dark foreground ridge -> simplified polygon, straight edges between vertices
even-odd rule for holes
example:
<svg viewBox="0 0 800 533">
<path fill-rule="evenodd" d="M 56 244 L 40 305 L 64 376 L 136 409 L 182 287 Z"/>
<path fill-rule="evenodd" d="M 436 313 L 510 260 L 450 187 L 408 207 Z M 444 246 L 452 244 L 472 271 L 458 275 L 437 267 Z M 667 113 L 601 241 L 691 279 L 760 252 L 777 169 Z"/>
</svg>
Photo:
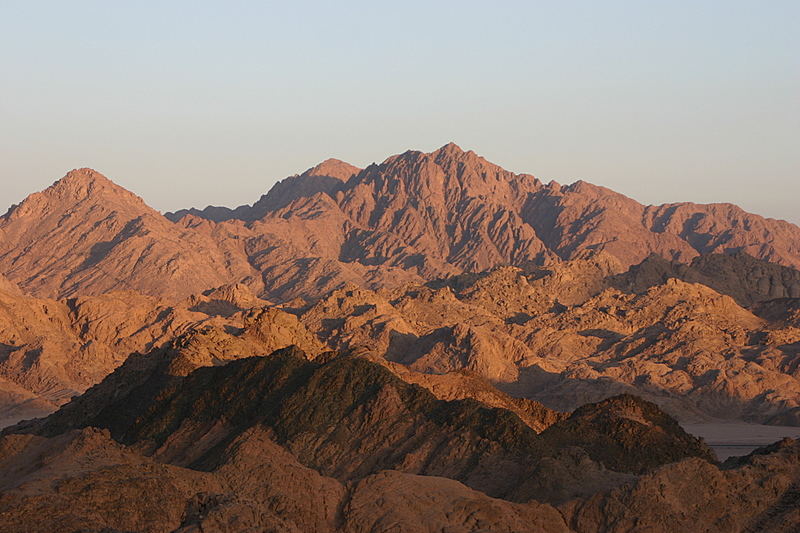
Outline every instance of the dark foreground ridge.
<svg viewBox="0 0 800 533">
<path fill-rule="evenodd" d="M 382 365 L 356 355 L 324 354 L 313 361 L 293 346 L 264 357 L 248 357 L 182 374 L 174 372 L 179 355 L 173 346 L 132 358 L 103 381 L 50 416 L 9 427 L 0 438 L 0 530 L 27 531 L 65 527 L 69 530 L 202 531 L 379 531 L 429 531 L 430 523 L 463 531 L 617 531 L 600 525 L 610 516 L 631 520 L 628 510 L 646 504 L 653 484 L 675 490 L 721 477 L 739 476 L 743 480 L 721 490 L 733 498 L 748 475 L 768 476 L 773 496 L 746 507 L 744 522 L 784 519 L 781 495 L 797 468 L 797 443 L 768 450 L 725 472 L 713 464 L 711 451 L 653 404 L 627 394 L 582 407 L 538 434 L 512 412 L 471 400 L 441 401 L 421 387 L 404 382 Z M 684 519 L 700 511 L 662 508 L 638 511 L 635 519 L 667 524 L 676 512 Z"/>
<path fill-rule="evenodd" d="M 93 389 L 44 420 L 18 426 L 14 431 L 52 437 L 80 427 L 106 428 L 117 442 L 136 447 L 155 457 L 200 470 L 212 470 L 225 462 L 229 445 L 254 426 L 268 429 L 276 442 L 290 450 L 303 464 L 342 481 L 358 478 L 386 469 L 452 478 L 494 496 L 520 501 L 534 497 L 550 499 L 536 474 L 544 459 L 560 461 L 564 450 L 575 448 L 584 460 L 595 464 L 587 475 L 595 476 L 605 468 L 621 473 L 640 473 L 684 457 L 700 457 L 713 462 L 712 452 L 652 404 L 631 396 L 620 396 L 579 410 L 538 435 L 509 410 L 487 407 L 474 400 L 443 402 L 421 387 L 403 382 L 381 365 L 359 357 L 340 356 L 323 363 L 307 360 L 305 354 L 294 346 L 265 357 L 252 357 L 233 361 L 224 366 L 199 368 L 185 377 L 166 375 L 160 363 L 138 379 L 124 378 L 126 382 L 139 384 L 120 394 L 119 388 L 106 386 L 131 370 L 123 367 Z M 609 479 L 625 479 L 609 471 Z"/>
</svg>

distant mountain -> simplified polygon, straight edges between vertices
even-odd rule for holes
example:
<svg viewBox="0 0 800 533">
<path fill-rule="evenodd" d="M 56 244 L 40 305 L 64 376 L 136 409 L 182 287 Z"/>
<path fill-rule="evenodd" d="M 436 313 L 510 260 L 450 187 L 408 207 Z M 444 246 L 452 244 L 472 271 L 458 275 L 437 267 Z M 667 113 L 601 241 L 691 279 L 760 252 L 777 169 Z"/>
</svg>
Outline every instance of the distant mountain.
<svg viewBox="0 0 800 533">
<path fill-rule="evenodd" d="M 162 297 L 183 297 L 225 284 L 232 279 L 248 279 L 258 274 L 248 265 L 243 254 L 232 253 L 203 233 L 179 228 L 145 204 L 143 200 L 89 168 L 72 171 L 44 191 L 31 195 L 0 218 L 0 271 L 27 292 L 39 296 L 64 298 L 79 295 L 99 294 L 115 290 L 133 290 Z"/>
<path fill-rule="evenodd" d="M 271 211 L 283 208 L 299 198 L 311 196 L 317 193 L 324 193 L 333 197 L 338 190 L 342 189 L 349 178 L 358 173 L 361 169 L 339 160 L 329 159 L 299 175 L 289 177 L 275 184 L 269 192 L 253 205 L 245 205 L 232 209 L 224 207 L 209 206 L 202 210 L 192 208 L 164 214 L 167 218 L 173 221 L 177 221 L 188 215 L 193 215 L 216 222 L 221 222 L 234 219 L 246 221 L 253 221 L 261 218 Z"/>
<path fill-rule="evenodd" d="M 543 183 L 531 175 L 511 173 L 451 143 L 431 153 L 408 151 L 362 170 L 337 160 L 329 160 L 301 174 L 281 181 L 252 206 L 184 210 L 163 217 L 138 198 L 89 168 L 73 171 L 45 191 L 32 195 L 0 219 L 0 271 L 26 291 L 36 296 L 65 297 L 129 289 L 157 296 L 181 298 L 217 286 L 240 282 L 271 301 L 318 297 L 349 282 L 374 289 L 507 265 L 529 268 L 581 257 L 588 251 L 603 250 L 619 262 L 620 272 L 654 254 L 673 261 L 687 262 L 702 254 L 740 252 L 786 266 L 800 267 L 800 227 L 750 214 L 730 204 L 644 206 L 611 190 L 581 182 L 566 186 Z"/>
<path fill-rule="evenodd" d="M 243 217 L 253 229 L 266 231 L 279 219 L 291 221 L 307 230 L 306 222 L 323 217 L 341 225 L 321 227 L 316 239 L 335 239 L 339 261 L 369 265 L 398 266 L 427 278 L 435 272 L 480 271 L 503 263 L 520 266 L 574 258 L 585 250 L 606 250 L 626 267 L 643 261 L 650 253 L 685 262 L 701 254 L 744 252 L 754 257 L 789 266 L 800 266 L 800 228 L 792 224 L 750 214 L 731 204 L 702 205 L 687 203 L 645 206 L 611 190 L 581 181 L 564 187 L 554 182 L 545 184 L 530 175 L 511 173 L 451 143 L 431 153 L 409 151 L 356 173 L 355 167 L 348 166 L 331 178 L 328 187 L 314 186 L 320 174 L 334 174 L 327 169 L 330 162 L 279 183 Z"/>
</svg>

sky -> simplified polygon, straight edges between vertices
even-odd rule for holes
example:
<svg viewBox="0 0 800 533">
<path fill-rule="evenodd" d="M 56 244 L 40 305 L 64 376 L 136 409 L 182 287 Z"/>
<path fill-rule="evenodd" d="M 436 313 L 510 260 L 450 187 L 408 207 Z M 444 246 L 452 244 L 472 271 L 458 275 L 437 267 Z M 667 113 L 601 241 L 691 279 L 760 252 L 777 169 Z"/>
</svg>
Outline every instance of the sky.
<svg viewBox="0 0 800 533">
<path fill-rule="evenodd" d="M 451 141 L 513 171 L 531 173 L 544 180 L 569 183 L 580 179 L 607 186 L 647 204 L 681 201 L 737 203 L 751 212 L 800 223 L 800 7 L 798 0 L 547 1 L 259 2 L 164 1 L 150 2 L 0 0 L 0 210 L 51 184 L 72 168 L 93 167 L 137 194 L 158 210 L 252 203 L 275 182 L 332 156 L 362 167 L 408 149 L 431 151 Z"/>
</svg>

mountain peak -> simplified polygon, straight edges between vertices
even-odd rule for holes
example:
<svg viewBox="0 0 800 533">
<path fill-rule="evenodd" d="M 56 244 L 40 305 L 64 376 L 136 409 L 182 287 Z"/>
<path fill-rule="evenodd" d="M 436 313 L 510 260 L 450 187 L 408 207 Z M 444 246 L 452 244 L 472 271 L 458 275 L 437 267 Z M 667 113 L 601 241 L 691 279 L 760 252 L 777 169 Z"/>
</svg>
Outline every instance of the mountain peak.
<svg viewBox="0 0 800 533">
<path fill-rule="evenodd" d="M 69 200 L 77 200 L 94 196 L 100 193 L 110 194 L 128 199 L 134 199 L 139 203 L 144 203 L 139 197 L 115 183 L 101 173 L 91 168 L 81 168 L 71 170 L 42 193 L 46 196 Z"/>
<path fill-rule="evenodd" d="M 116 184 L 103 174 L 91 168 L 77 168 L 70 171 L 42 193 L 48 196 L 55 196 L 62 199 L 71 200 L 80 200 L 94 197 L 101 194 L 106 198 L 112 197 L 139 206 L 145 206 L 144 200 L 120 185 Z"/>
<path fill-rule="evenodd" d="M 449 142 L 437 150 L 435 151 L 440 152 L 463 152 L 464 150 L 458 145 L 452 141 Z"/>
<path fill-rule="evenodd" d="M 466 152 L 459 146 L 451 141 L 444 145 L 434 152 L 435 153 L 460 154 Z"/>
<path fill-rule="evenodd" d="M 453 142 L 450 142 L 429 153 L 418 150 L 407 150 L 406 152 L 388 157 L 383 164 L 388 164 L 398 161 L 416 161 L 422 159 L 431 159 L 437 162 L 458 160 L 464 156 L 468 156 L 472 158 L 480 158 L 474 151 L 466 151 Z"/>
<path fill-rule="evenodd" d="M 94 169 L 87 167 L 73 169 L 66 173 L 64 177 L 58 181 L 110 181 L 106 176 Z"/>
<path fill-rule="evenodd" d="M 361 171 L 361 169 L 346 162 L 333 158 L 329 158 L 304 172 L 304 176 L 323 176 L 336 178 L 345 181 L 355 174 Z"/>
<path fill-rule="evenodd" d="M 41 218 L 47 213 L 69 209 L 78 204 L 87 201 L 94 203 L 100 203 L 106 207 L 112 209 L 138 213 L 153 212 L 140 197 L 115 183 L 101 173 L 91 168 L 80 168 L 71 170 L 45 190 L 30 195 L 19 204 L 10 209 L 6 216 L 14 219 L 31 216 Z"/>
<path fill-rule="evenodd" d="M 113 182 L 101 173 L 91 168 L 81 168 L 71 170 L 53 184 L 48 190 L 73 193 L 91 193 L 100 188 L 117 187 Z"/>
<path fill-rule="evenodd" d="M 495 170 L 502 171 L 503 169 L 497 165 L 491 163 L 473 151 L 471 150 L 465 150 L 453 142 L 450 142 L 430 154 L 430 155 L 437 164 L 446 166 L 455 163 L 462 163 L 472 167 L 485 166 L 489 167 Z"/>
</svg>

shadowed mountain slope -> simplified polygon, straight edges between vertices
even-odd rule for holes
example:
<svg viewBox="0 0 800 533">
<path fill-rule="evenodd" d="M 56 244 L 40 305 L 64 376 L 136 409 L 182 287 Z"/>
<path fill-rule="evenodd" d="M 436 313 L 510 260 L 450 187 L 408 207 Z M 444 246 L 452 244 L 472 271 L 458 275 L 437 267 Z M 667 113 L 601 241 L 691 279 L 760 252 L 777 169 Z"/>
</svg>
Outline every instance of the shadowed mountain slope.
<svg viewBox="0 0 800 533">
<path fill-rule="evenodd" d="M 359 479 L 385 469 L 453 478 L 492 496 L 515 500 L 566 498 L 626 480 L 625 472 L 640 473 L 671 461 L 693 456 L 713 460 L 712 452 L 654 406 L 635 397 L 615 397 L 590 409 L 591 416 L 582 411 L 555 423 L 538 435 L 511 411 L 486 406 L 474 400 L 442 401 L 423 388 L 404 382 L 382 366 L 359 357 L 335 357 L 326 362 L 308 361 L 300 349 L 288 348 L 266 357 L 241 358 L 216 367 L 201 367 L 182 377 L 169 372 L 174 355 L 168 351 L 151 354 L 151 361 L 135 370 L 130 360 L 102 383 L 46 419 L 25 423 L 9 430 L 52 436 L 89 426 L 107 429 L 116 441 L 133 446 L 161 461 L 211 471 L 226 463 L 228 446 L 252 427 L 267 429 L 272 439 L 310 468 L 343 481 Z M 542 472 L 553 468 L 553 461 L 571 473 L 568 480 L 555 492 Z M 593 416 L 615 421 L 605 425 L 591 422 Z"/>
<path fill-rule="evenodd" d="M 794 532 L 799 521 L 795 501 L 800 447 L 795 441 L 764 451 L 732 469 L 722 470 L 699 459 L 687 459 L 658 469 L 616 489 L 553 506 L 536 502 L 514 503 L 489 497 L 448 478 L 383 471 L 347 485 L 302 465 L 289 452 L 272 441 L 264 431 L 250 430 L 229 447 L 228 462 L 214 471 L 200 471 L 155 461 L 113 441 L 106 431 L 88 428 L 49 438 L 26 435 L 0 436 L 0 527 L 3 531 L 25 533 L 32 531 L 129 531 L 154 532 L 263 531 L 273 533 L 366 533 L 400 531 L 411 533 L 442 531 L 526 533 L 624 533 L 643 526 L 653 533 L 670 533 L 678 527 L 689 532 L 701 528 L 709 533 Z"/>
<path fill-rule="evenodd" d="M 626 291 L 643 292 L 652 286 L 660 284 L 670 278 L 674 278 L 693 283 L 700 283 L 732 297 L 741 305 L 747 307 L 770 300 L 784 298 L 800 298 L 800 273 L 797 269 L 757 259 L 743 252 L 732 254 L 712 254 L 695 257 L 689 264 L 670 262 L 657 255 L 651 255 L 640 264 L 632 266 L 628 271 L 610 279 L 610 285 Z"/>
<path fill-rule="evenodd" d="M 318 531 L 322 532 L 427 531 L 432 527 L 462 531 L 600 532 L 632 521 L 649 524 L 651 531 L 667 532 L 675 520 L 708 522 L 708 531 L 743 531 L 755 524 L 796 524 L 783 503 L 798 473 L 796 443 L 789 442 L 722 470 L 707 461 L 710 451 L 650 403 L 627 395 L 583 407 L 537 436 L 512 413 L 470 401 L 442 402 L 421 388 L 402 382 L 380 365 L 359 357 L 322 356 L 320 361 L 309 361 L 294 347 L 263 357 L 249 357 L 179 375 L 164 373 L 176 354 L 157 350 L 144 365 L 149 376 L 116 395 L 102 383 L 46 419 L 5 431 L 0 438 L 0 526 L 11 532 L 55 527 L 161 531 Z M 709 510 L 679 499 L 707 493 L 707 480 L 714 480 Z M 753 499 L 733 508 L 719 507 L 726 498 L 739 501 L 749 484 Z M 109 377 L 129 372 L 131 360 Z M 100 409 L 81 409 L 81 403 Z"/>
</svg>

